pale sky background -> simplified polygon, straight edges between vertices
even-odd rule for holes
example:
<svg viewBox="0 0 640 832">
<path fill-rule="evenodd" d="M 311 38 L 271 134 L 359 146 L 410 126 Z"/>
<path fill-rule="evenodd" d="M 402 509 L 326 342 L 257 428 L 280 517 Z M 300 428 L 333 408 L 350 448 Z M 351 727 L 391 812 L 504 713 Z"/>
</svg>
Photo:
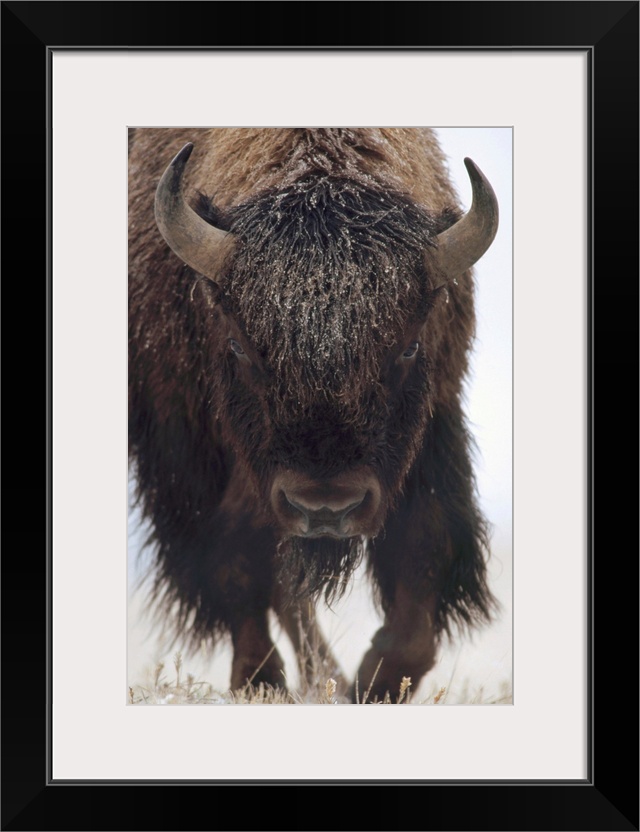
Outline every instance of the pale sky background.
<svg viewBox="0 0 640 832">
<path fill-rule="evenodd" d="M 482 697 L 501 692 L 505 682 L 510 682 L 512 667 L 512 133 L 510 127 L 486 128 L 438 128 L 441 145 L 448 158 L 451 176 L 466 210 L 471 202 L 471 190 L 463 159 L 471 156 L 493 185 L 500 205 L 500 226 L 493 245 L 475 267 L 477 288 L 477 339 L 467 391 L 467 417 L 478 446 L 476 470 L 481 505 L 492 526 L 492 556 L 489 567 L 490 583 L 502 606 L 502 615 L 492 626 L 444 645 L 435 668 L 429 673 L 414 696 L 414 702 L 445 685 L 449 690 L 447 701 L 453 703 L 467 685 L 471 691 L 483 689 Z M 128 575 L 131 595 L 128 616 L 128 684 L 145 684 L 149 671 L 159 659 L 170 669 L 172 655 L 180 645 L 169 650 L 141 614 L 141 594 L 133 592 L 133 585 L 141 574 L 147 558 L 139 556 L 142 536 L 136 511 L 129 511 Z M 323 628 L 347 674 L 352 677 L 379 623 L 371 602 L 366 576 L 358 572 L 351 593 L 331 611 L 320 611 Z M 185 670 L 225 690 L 228 686 L 230 666 L 228 650 L 217 651 L 212 661 L 200 655 L 184 657 Z M 293 655 L 286 638 L 279 638 L 277 623 L 272 630 L 289 671 L 295 676 Z"/>
</svg>

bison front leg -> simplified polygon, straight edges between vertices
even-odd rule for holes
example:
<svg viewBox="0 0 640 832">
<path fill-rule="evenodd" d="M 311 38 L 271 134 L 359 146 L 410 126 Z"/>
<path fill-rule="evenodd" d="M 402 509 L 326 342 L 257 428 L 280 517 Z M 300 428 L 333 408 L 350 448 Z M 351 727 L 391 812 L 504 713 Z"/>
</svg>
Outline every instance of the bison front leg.
<svg viewBox="0 0 640 832">
<path fill-rule="evenodd" d="M 402 502 L 386 524 L 385 534 L 373 541 L 369 556 L 373 575 L 380 591 L 385 617 L 385 624 L 377 633 L 359 671 L 360 699 L 381 660 L 382 664 L 371 688 L 370 698 L 389 691 L 392 701 L 403 676 L 411 676 L 413 690 L 434 663 L 438 638 L 453 625 L 470 625 L 490 621 L 496 603 L 486 583 L 486 558 L 488 547 L 486 522 L 476 503 L 475 488 L 469 449 L 469 439 L 459 407 L 455 403 L 435 416 L 429 427 L 422 450 L 407 481 Z"/>
<path fill-rule="evenodd" d="M 232 625 L 233 658 L 231 676 L 231 689 L 239 689 L 248 684 L 256 686 L 262 683 L 276 687 L 284 687 L 284 664 L 269 635 L 268 623 L 266 611 L 239 618 Z"/>
<path fill-rule="evenodd" d="M 272 592 L 273 581 L 271 552 L 274 546 L 271 535 L 251 528 L 249 517 L 246 521 L 238 523 L 239 528 L 230 531 L 227 523 L 227 532 L 216 541 L 216 550 L 212 557 L 208 584 L 211 595 L 231 636 L 233 649 L 231 680 L 231 689 L 239 689 L 248 684 L 256 686 L 262 683 L 275 687 L 285 687 L 284 664 L 270 636 L 268 618 Z"/>
<path fill-rule="evenodd" d="M 434 624 L 435 602 L 432 596 L 424 601 L 417 601 L 402 583 L 398 583 L 392 605 L 387 613 L 383 627 L 378 630 L 372 640 L 372 645 L 365 655 L 358 671 L 351 693 L 353 702 L 365 702 L 382 701 L 387 693 L 392 702 L 398 701 L 402 679 L 410 678 L 414 689 L 434 664 L 436 655 L 436 637 Z"/>
</svg>

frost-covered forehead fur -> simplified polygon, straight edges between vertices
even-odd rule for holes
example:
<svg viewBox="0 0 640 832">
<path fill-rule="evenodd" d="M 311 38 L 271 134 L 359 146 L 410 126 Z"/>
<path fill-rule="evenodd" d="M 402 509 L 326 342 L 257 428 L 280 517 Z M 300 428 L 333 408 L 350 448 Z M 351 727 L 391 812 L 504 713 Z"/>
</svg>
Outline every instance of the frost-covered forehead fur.
<svg viewBox="0 0 640 832">
<path fill-rule="evenodd" d="M 229 305 L 253 343 L 276 374 L 304 398 L 306 392 L 353 392 L 378 382 L 384 353 L 399 343 L 408 322 L 425 315 L 431 293 L 424 265 L 424 253 L 434 241 L 436 232 L 434 221 L 407 196 L 360 181 L 318 172 L 297 181 L 282 190 L 271 190 L 231 210 L 225 223 L 238 239 L 237 251 L 224 284 Z"/>
</svg>

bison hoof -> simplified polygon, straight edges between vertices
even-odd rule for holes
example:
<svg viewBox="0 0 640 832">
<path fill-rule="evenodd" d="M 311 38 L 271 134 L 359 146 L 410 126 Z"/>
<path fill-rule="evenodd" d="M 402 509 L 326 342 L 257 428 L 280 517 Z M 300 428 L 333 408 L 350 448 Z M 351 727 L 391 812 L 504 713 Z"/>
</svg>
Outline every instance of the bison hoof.
<svg viewBox="0 0 640 832">
<path fill-rule="evenodd" d="M 268 661 L 260 666 L 260 662 L 256 662 L 250 659 L 238 659 L 233 662 L 231 678 L 231 689 L 236 690 L 249 687 L 257 688 L 261 685 L 274 688 L 286 688 L 283 663 L 279 655 L 274 652 Z"/>
</svg>

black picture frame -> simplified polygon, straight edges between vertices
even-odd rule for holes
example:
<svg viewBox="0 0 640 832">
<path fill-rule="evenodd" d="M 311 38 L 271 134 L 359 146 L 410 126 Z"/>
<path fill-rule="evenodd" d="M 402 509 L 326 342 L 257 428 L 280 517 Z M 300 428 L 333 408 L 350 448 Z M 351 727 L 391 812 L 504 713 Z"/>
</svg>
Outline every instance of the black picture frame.
<svg viewBox="0 0 640 832">
<path fill-rule="evenodd" d="M 2 2 L 4 239 L 3 280 L 5 307 L 18 322 L 5 368 L 12 393 L 5 408 L 5 429 L 18 462 L 11 469 L 2 575 L 3 624 L 2 830 L 219 828 L 220 822 L 238 829 L 301 829 L 318 825 L 339 829 L 334 810 L 323 817 L 311 788 L 387 789 L 381 799 L 377 791 L 350 793 L 360 828 L 576 830 L 638 830 L 637 634 L 638 558 L 637 493 L 619 473 L 629 458 L 637 460 L 637 438 L 638 320 L 638 2 L 578 2 L 221 3 L 193 2 Z M 50 126 L 50 57 L 54 49 L 171 48 L 275 48 L 584 50 L 590 60 L 589 213 L 591 233 L 589 262 L 588 459 L 589 692 L 588 775 L 584 781 L 360 781 L 191 783 L 164 781 L 57 782 L 50 780 L 51 636 L 51 431 L 51 287 L 50 186 L 48 161 Z M 262 790 L 250 801 L 237 788 Z M 549 221 L 560 221 L 561 211 L 553 205 Z M 288 798 L 295 802 L 295 811 L 280 808 Z M 540 696 L 562 694 L 541 686 Z"/>
</svg>

